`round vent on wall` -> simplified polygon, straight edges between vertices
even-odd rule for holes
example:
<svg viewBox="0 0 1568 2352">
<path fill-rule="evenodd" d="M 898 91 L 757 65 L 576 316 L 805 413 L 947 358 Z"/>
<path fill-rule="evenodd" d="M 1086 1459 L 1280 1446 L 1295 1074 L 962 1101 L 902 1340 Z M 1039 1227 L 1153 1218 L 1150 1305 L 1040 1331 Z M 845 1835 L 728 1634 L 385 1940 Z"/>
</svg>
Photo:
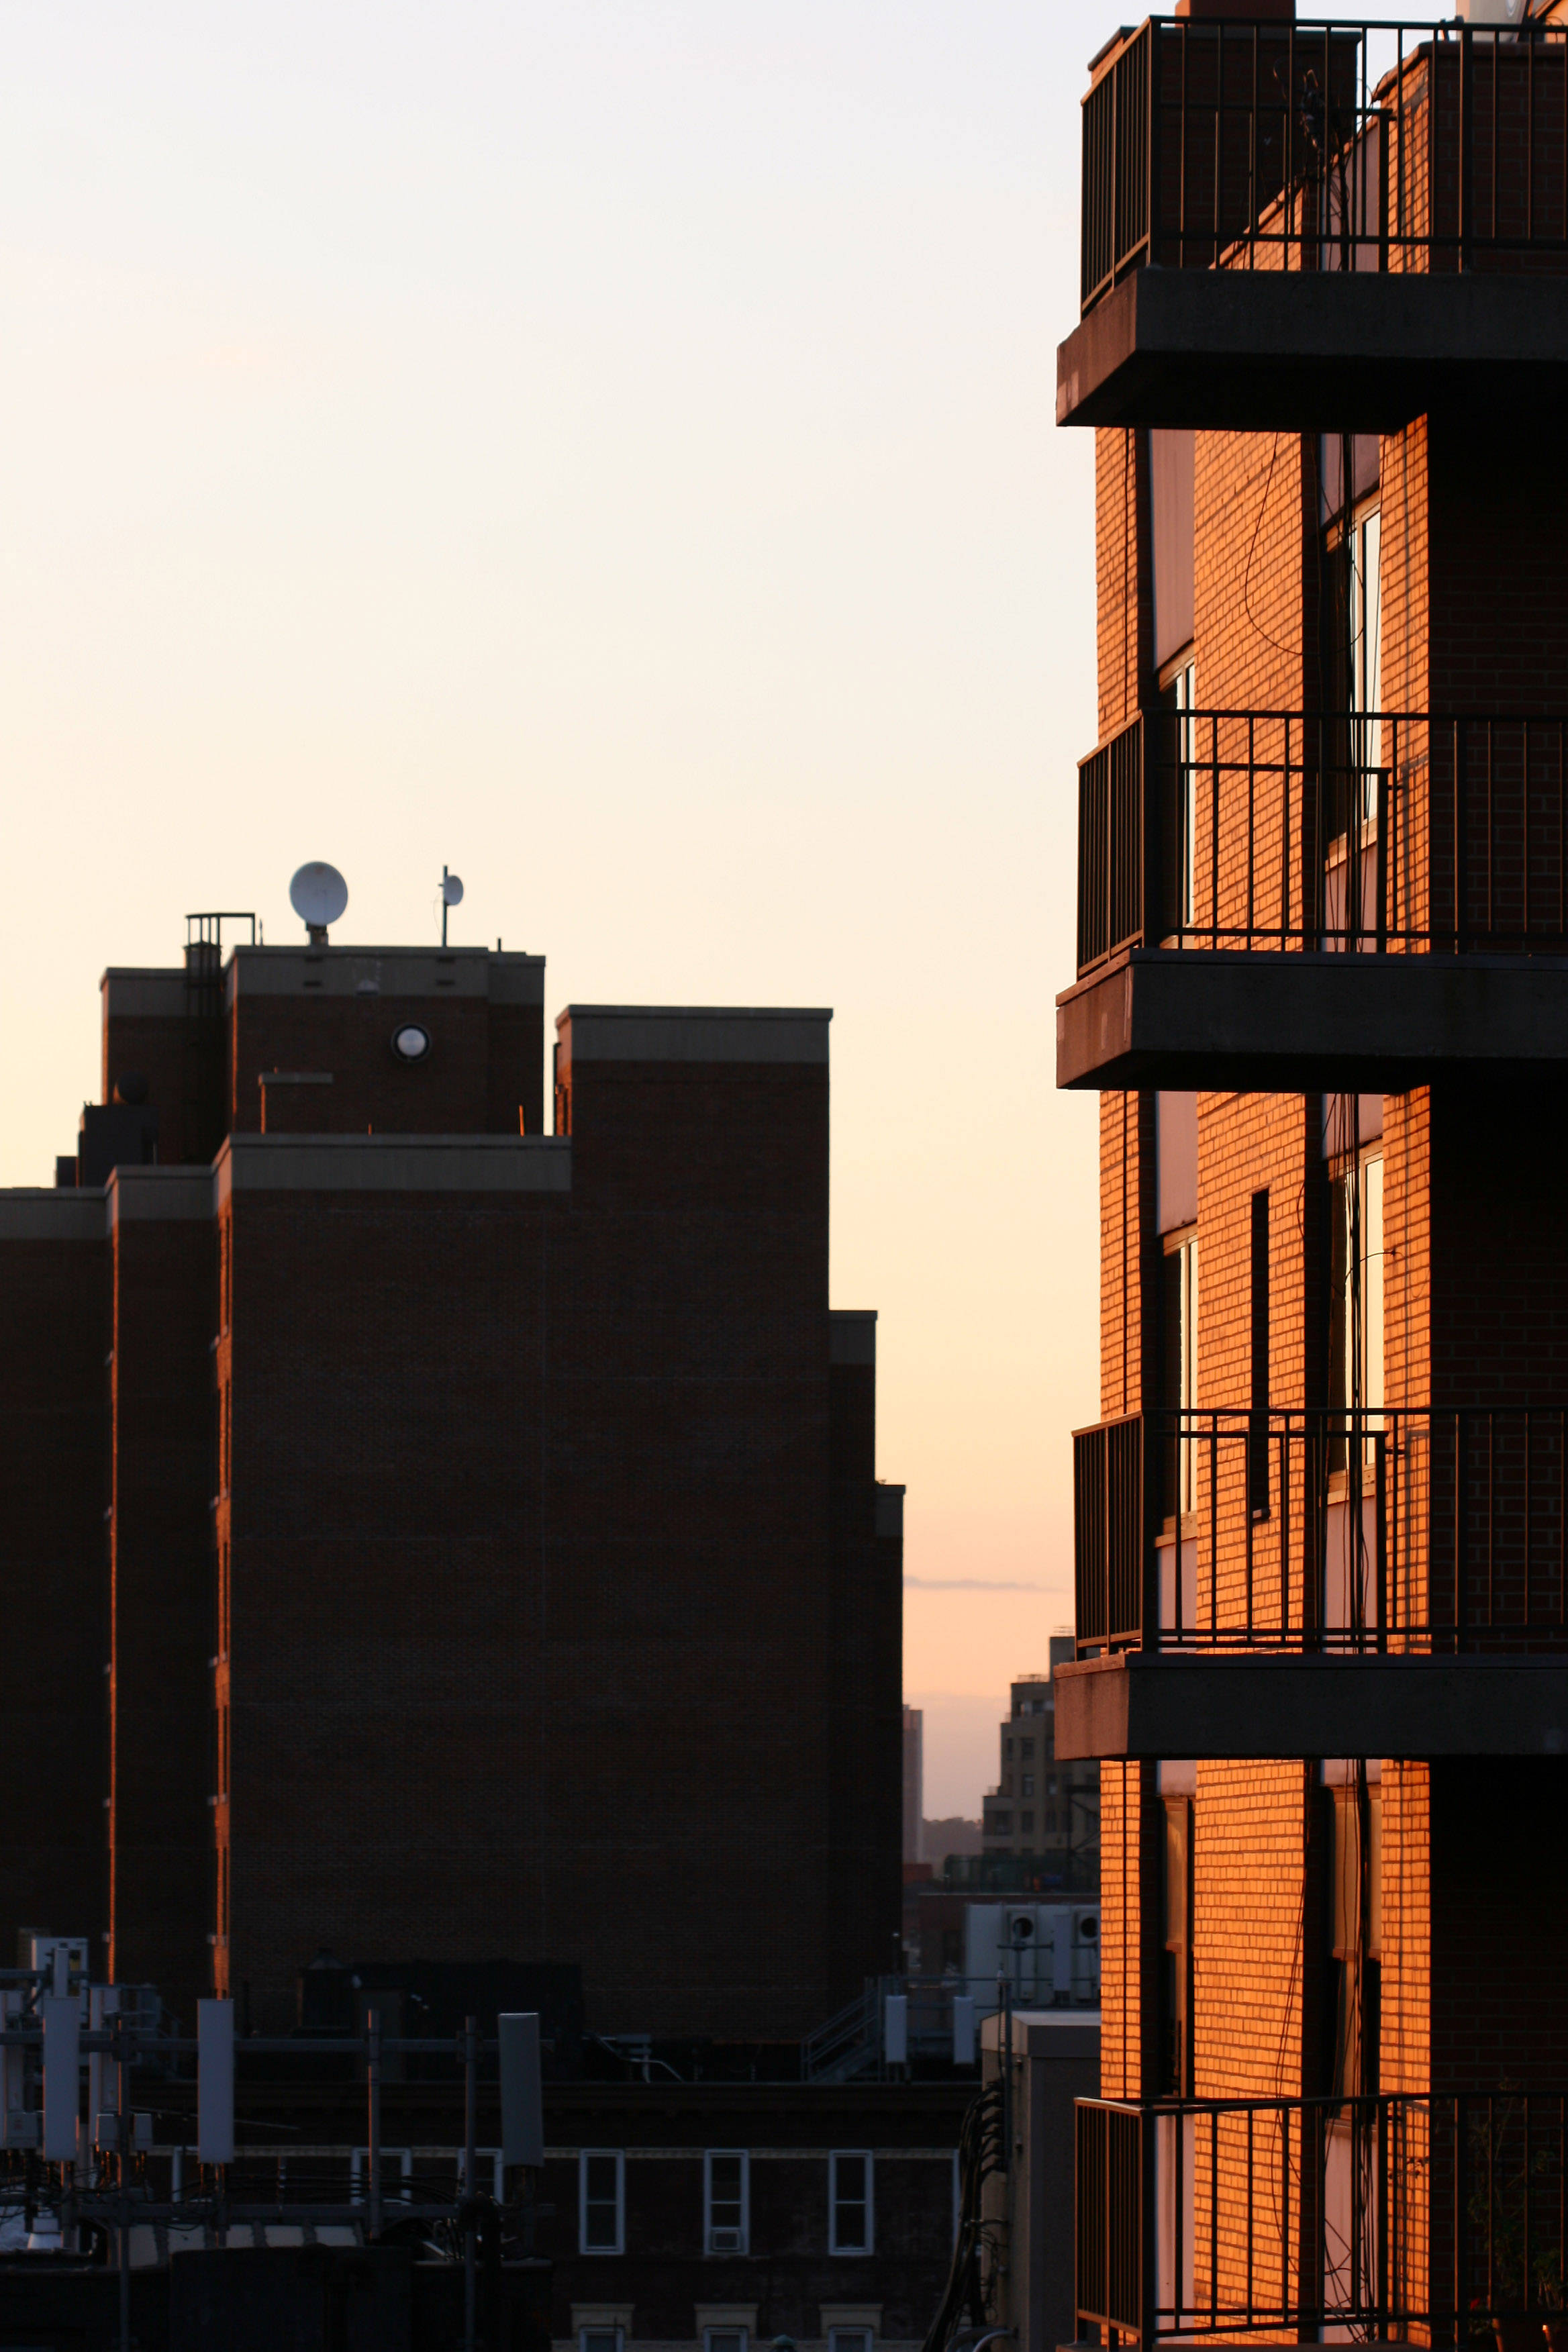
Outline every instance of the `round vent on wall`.
<svg viewBox="0 0 1568 2352">
<path fill-rule="evenodd" d="M 429 1057 L 432 1042 L 428 1032 L 418 1023 L 404 1023 L 393 1033 L 392 1046 L 395 1057 L 405 1064 L 418 1064 Z"/>
</svg>

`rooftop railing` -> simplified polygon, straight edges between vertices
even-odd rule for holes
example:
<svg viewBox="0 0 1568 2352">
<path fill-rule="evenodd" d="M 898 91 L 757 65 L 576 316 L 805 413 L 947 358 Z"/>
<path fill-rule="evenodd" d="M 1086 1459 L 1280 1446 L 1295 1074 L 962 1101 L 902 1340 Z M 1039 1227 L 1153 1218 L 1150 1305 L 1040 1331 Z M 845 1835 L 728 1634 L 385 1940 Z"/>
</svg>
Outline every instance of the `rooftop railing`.
<svg viewBox="0 0 1568 2352">
<path fill-rule="evenodd" d="M 1167 267 L 1429 272 L 1473 268 L 1561 267 L 1568 249 L 1568 43 L 1562 25 L 1531 26 L 1517 33 L 1455 23 L 1195 21 L 1152 16 L 1121 45 L 1091 86 L 1083 106 L 1081 305 L 1085 315 L 1127 271 L 1152 261 Z"/>
<path fill-rule="evenodd" d="M 1304 2341 L 1332 2330 L 1356 2341 L 1420 2336 L 1436 2347 L 1491 2339 L 1493 2321 L 1559 2325 L 1568 2246 L 1565 2104 L 1562 2096 L 1515 2091 L 1485 2095 L 1209 2099 L 1152 2104 L 1078 2101 L 1076 2112 L 1076 2302 L 1080 2342 L 1095 2328 L 1140 2344 L 1258 2334 Z"/>
<path fill-rule="evenodd" d="M 1560 952 L 1568 946 L 1568 719 L 1521 716 L 1218 710 L 1143 714 L 1079 764 L 1078 969 L 1081 978 L 1131 947 L 1380 952 Z"/>
<path fill-rule="evenodd" d="M 1443 1410 L 1401 1408 L 1155 1411 L 1104 1423 L 1074 1433 L 1076 1632 L 1079 1657 L 1127 1648 L 1194 1654 L 1244 1650 L 1404 1654 L 1568 1650 L 1568 1415 L 1552 1408 Z"/>
</svg>

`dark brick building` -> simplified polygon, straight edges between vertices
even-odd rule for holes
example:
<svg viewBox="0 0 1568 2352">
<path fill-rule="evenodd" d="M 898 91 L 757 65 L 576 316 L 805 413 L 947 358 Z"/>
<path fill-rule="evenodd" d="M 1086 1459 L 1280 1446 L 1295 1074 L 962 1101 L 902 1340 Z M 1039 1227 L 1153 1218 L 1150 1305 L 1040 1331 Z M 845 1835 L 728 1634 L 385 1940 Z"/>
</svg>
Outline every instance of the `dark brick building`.
<svg viewBox="0 0 1568 2352">
<path fill-rule="evenodd" d="M 1078 1659 L 1058 1675 L 1058 1753 L 1103 1759 L 1103 2099 L 1079 2111 L 1078 2319 L 1147 2344 L 1203 2329 L 1451 2342 L 1540 2325 L 1563 2298 L 1567 2015 L 1558 1948 L 1568 1745 L 1568 1231 L 1561 1213 L 1568 1013 L 1568 466 L 1561 436 L 1513 446 L 1486 418 L 1499 386 L 1552 413 L 1568 385 L 1568 36 L 1562 10 L 1470 0 L 1449 25 L 1302 24 L 1287 6 L 1196 0 L 1179 16 L 1108 32 L 1084 105 L 1083 319 L 1058 355 L 1058 418 L 1096 429 L 1099 745 L 1080 765 L 1078 979 L 1058 999 L 1058 1081 L 1100 1093 L 1100 1423 L 1076 1434 Z"/>
<path fill-rule="evenodd" d="M 477 950 L 217 949 L 198 940 L 182 971 L 110 971 L 103 983 L 103 1096 L 56 1192 L 0 1194 L 0 1304 L 8 1407 L 6 1748 L 12 1784 L 38 1790 L 0 1840 L 0 1924 L 101 1933 L 116 1979 L 154 1981 L 185 2015 L 198 1992 L 231 1990 L 258 2032 L 294 2023 L 296 1974 L 320 1948 L 389 1959 L 542 1959 L 581 1963 L 595 2030 L 775 2037 L 805 2032 L 892 1960 L 900 1905 L 901 1490 L 875 1478 L 875 1316 L 828 1311 L 828 1013 L 574 1006 L 556 1024 L 553 1133 L 544 1133 L 542 961 Z"/>
</svg>

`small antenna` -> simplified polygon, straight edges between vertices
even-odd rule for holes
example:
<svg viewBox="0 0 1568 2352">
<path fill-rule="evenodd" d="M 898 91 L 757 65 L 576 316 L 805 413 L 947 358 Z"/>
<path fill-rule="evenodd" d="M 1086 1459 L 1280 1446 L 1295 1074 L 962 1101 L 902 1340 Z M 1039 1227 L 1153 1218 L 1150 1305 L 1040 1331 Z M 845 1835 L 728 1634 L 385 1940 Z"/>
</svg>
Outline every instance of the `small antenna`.
<svg viewBox="0 0 1568 2352">
<path fill-rule="evenodd" d="M 460 877 L 454 874 L 444 865 L 441 884 L 441 914 L 442 921 L 441 942 L 444 949 L 447 943 L 447 909 L 461 904 L 464 895 L 464 886 Z"/>
<path fill-rule="evenodd" d="M 349 901 L 348 885 L 339 871 L 327 862 L 312 861 L 299 867 L 289 884 L 290 904 L 306 925 L 312 946 L 325 947 L 328 926 L 341 918 Z"/>
</svg>

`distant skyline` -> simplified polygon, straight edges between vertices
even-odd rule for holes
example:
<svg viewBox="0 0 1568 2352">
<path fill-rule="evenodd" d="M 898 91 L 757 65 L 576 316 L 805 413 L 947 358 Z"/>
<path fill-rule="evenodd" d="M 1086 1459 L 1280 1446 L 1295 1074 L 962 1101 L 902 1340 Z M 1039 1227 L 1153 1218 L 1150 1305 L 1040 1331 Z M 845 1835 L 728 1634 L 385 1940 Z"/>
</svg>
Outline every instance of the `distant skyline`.
<svg viewBox="0 0 1568 2352">
<path fill-rule="evenodd" d="M 1070 1615 L 1070 1428 L 1096 1414 L 1095 1103 L 1053 1093 L 1053 995 L 1071 976 L 1075 766 L 1094 741 L 1091 436 L 1053 433 L 1054 346 L 1076 311 L 1079 100 L 1084 62 L 1110 24 L 1059 6 L 809 5 L 276 5 L 264 12 L 22 0 L 0 27 L 5 536 L 0 544 L 0 665 L 11 866 L 0 981 L 9 1045 L 0 1181 L 46 1185 L 97 1082 L 100 969 L 178 960 L 187 909 L 254 906 L 273 941 L 293 937 L 289 874 L 321 856 L 349 878 L 343 941 L 433 938 L 442 864 L 468 886 L 452 936 L 544 951 L 549 1014 L 576 1000 L 832 1004 L 835 1306 L 879 1309 L 880 1474 L 907 1484 L 906 1689 L 926 1713 L 926 1811 L 977 1813 L 1010 1678 L 1046 1664 L 1049 1631 Z"/>
</svg>

